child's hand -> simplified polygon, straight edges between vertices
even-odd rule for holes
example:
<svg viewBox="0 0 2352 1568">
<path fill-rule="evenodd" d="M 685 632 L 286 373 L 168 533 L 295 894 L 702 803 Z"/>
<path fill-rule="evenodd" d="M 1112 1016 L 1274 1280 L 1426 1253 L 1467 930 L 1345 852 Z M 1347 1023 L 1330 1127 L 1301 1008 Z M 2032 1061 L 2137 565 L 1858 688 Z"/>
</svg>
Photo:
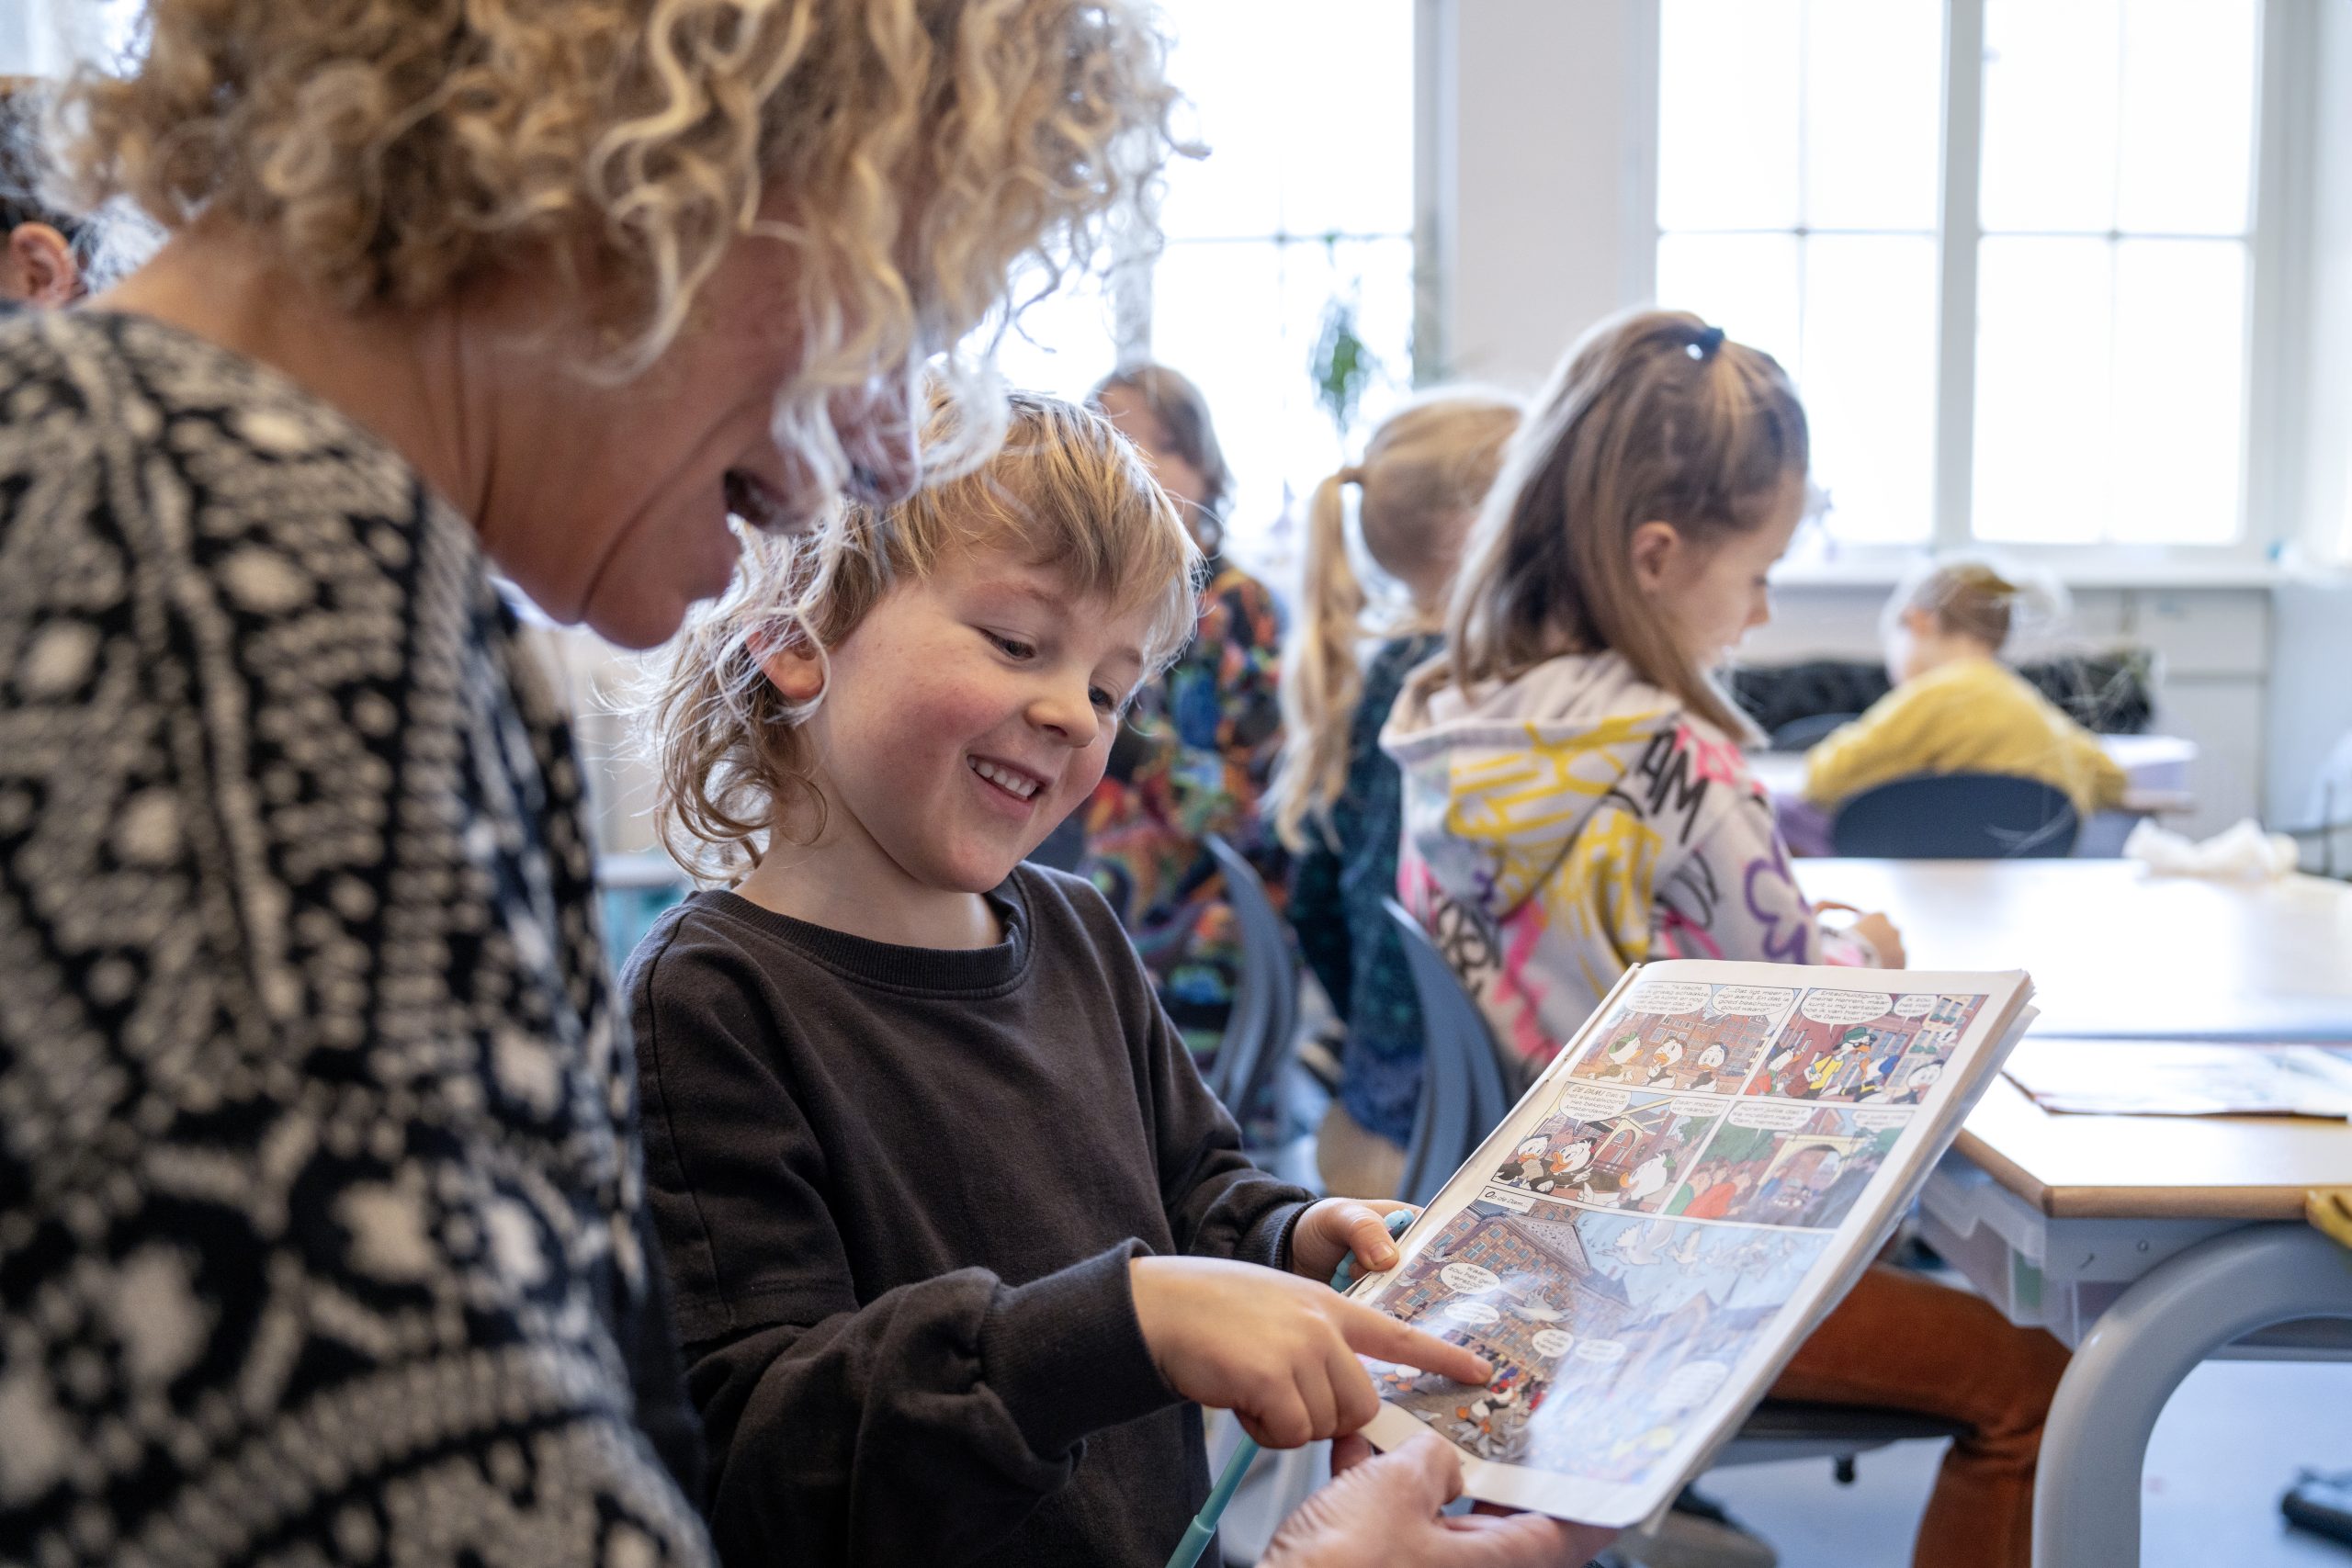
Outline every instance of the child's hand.
<svg viewBox="0 0 2352 1568">
<path fill-rule="evenodd" d="M 1849 928 L 1852 933 L 1869 942 L 1879 957 L 1881 968 L 1898 969 L 1906 966 L 1906 953 L 1897 929 L 1883 912 L 1872 912 L 1862 916 Z"/>
<path fill-rule="evenodd" d="M 1385 1224 L 1385 1216 L 1398 1210 L 1418 1213 L 1416 1206 L 1394 1201 L 1332 1198 L 1317 1201 L 1306 1209 L 1293 1229 L 1291 1242 L 1291 1271 L 1318 1282 L 1328 1282 L 1344 1259 L 1352 1252 L 1358 1277 L 1387 1269 L 1397 1261 L 1398 1250 Z"/>
<path fill-rule="evenodd" d="M 1480 1386 L 1493 1374 L 1487 1363 L 1467 1349 L 1406 1325 L 1314 1282 L 1255 1266 L 1219 1259 L 1156 1257 L 1133 1259 L 1128 1265 L 1137 1321 L 1159 1374 L 1179 1394 L 1205 1405 L 1233 1410 L 1246 1433 L 1267 1448 L 1290 1448 L 1357 1430 L 1375 1415 L 1379 1401 L 1358 1352 Z"/>
</svg>

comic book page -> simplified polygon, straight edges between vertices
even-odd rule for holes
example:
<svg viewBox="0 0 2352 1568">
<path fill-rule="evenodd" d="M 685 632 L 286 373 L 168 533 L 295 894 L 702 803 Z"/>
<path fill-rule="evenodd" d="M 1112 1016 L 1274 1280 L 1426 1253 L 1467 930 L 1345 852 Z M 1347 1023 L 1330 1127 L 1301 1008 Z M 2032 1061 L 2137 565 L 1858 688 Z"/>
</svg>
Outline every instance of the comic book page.
<svg viewBox="0 0 2352 1568">
<path fill-rule="evenodd" d="M 1634 969 L 1402 1239 L 1397 1267 L 1363 1280 L 1352 1293 L 1396 1317 L 1479 1351 L 1498 1371 L 1483 1389 L 1374 1363 L 1385 1407 L 1366 1433 L 1384 1448 L 1431 1428 L 1459 1448 L 1471 1495 L 1602 1525 L 1627 1526 L 1657 1511 L 1752 1406 L 1806 1332 L 1868 1263 L 2023 1026 L 2030 984 L 2023 974 L 1951 974 L 1679 961 Z"/>
</svg>

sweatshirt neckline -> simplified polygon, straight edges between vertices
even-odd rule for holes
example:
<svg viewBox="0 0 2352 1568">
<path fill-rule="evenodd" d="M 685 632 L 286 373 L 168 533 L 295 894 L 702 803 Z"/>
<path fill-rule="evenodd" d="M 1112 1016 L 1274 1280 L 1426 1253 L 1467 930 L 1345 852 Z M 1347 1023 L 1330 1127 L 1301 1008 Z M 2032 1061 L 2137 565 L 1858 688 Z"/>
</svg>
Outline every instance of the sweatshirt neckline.
<svg viewBox="0 0 2352 1568">
<path fill-rule="evenodd" d="M 901 993 L 967 998 L 1001 994 L 1017 985 L 1025 972 L 1032 949 L 1030 907 L 1017 871 L 985 897 L 1004 925 L 1004 940 L 987 948 L 935 949 L 890 943 L 849 934 L 768 909 L 729 889 L 705 890 L 689 895 L 689 904 L 760 930 L 835 973 L 860 983 Z"/>
</svg>

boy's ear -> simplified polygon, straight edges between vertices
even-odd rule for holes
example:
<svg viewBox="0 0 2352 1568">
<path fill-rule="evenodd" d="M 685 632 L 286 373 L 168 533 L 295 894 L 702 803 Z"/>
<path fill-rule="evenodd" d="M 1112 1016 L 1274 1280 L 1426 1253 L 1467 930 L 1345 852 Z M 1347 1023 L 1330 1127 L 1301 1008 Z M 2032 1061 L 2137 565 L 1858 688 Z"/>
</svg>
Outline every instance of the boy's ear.
<svg viewBox="0 0 2352 1568">
<path fill-rule="evenodd" d="M 790 702 L 806 704 L 820 696 L 826 682 L 826 666 L 808 637 L 797 631 L 781 631 L 756 635 L 750 645 L 763 672 L 778 693 Z"/>
<path fill-rule="evenodd" d="M 1630 554 L 1636 584 L 1645 593 L 1656 593 L 1665 589 L 1683 544 L 1677 529 L 1669 523 L 1653 520 L 1638 525 L 1630 538 Z"/>
</svg>

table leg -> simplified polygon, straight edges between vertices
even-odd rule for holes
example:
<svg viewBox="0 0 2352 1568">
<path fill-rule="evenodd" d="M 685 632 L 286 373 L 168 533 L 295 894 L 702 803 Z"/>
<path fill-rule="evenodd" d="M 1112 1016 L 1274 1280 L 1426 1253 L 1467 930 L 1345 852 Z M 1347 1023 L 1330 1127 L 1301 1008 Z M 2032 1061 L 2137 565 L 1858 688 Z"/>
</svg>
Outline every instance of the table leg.
<svg viewBox="0 0 2352 1568">
<path fill-rule="evenodd" d="M 2098 1320 L 2083 1341 L 2057 1390 L 2041 1449 L 2034 1511 L 2034 1568 L 2137 1568 L 2140 1562 L 2140 1495 L 2146 1445 L 2155 1421 L 2176 1387 L 2207 1355 L 2247 1333 L 2299 1317 L 2352 1317 L 2352 1254 L 2306 1225 L 2272 1224 L 2231 1231 L 2167 1258 L 2137 1281 Z"/>
</svg>

